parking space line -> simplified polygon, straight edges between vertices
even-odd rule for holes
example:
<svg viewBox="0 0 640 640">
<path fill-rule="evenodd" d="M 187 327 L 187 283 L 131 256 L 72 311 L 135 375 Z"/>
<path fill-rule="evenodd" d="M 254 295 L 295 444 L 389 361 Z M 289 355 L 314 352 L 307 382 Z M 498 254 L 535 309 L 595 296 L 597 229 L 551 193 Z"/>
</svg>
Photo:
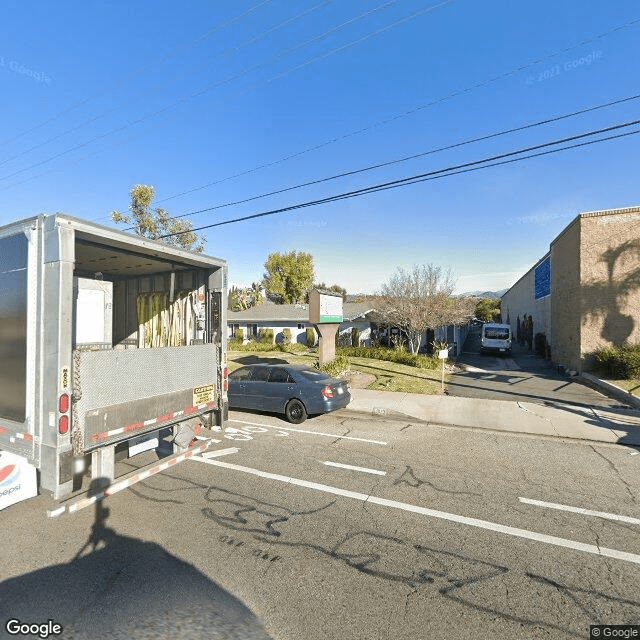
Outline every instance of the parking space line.
<svg viewBox="0 0 640 640">
<path fill-rule="evenodd" d="M 640 565 L 640 555 L 622 551 L 579 542 L 477 519 L 435 510 L 406 503 L 399 502 L 327 485 L 267 472 L 251 468 L 215 460 L 206 460 L 212 465 L 273 480 L 304 487 L 365 502 L 402 510 L 462 524 L 534 541 L 616 559 Z"/>
<path fill-rule="evenodd" d="M 633 524 L 640 524 L 640 519 L 603 512 L 595 511 L 578 507 L 574 507 L 570 506 L 519 497 L 519 499 L 522 503 L 565 511 L 575 513 L 603 518 Z"/>
<path fill-rule="evenodd" d="M 386 446 L 388 442 L 350 436 L 346 436 L 338 434 L 332 434 L 308 430 L 264 424 L 245 421 L 243 420 L 229 419 L 228 422 L 236 422 L 256 426 L 264 427 L 276 430 L 280 430 L 296 432 L 328 437 L 336 439 L 344 439 L 364 442 L 373 444 L 377 444 Z"/>
<path fill-rule="evenodd" d="M 323 464 L 329 466 L 351 470 L 358 471 L 371 474 L 382 475 L 386 475 L 386 471 L 376 470 L 377 469 L 364 468 L 356 466 L 328 461 L 324 461 Z"/>
</svg>

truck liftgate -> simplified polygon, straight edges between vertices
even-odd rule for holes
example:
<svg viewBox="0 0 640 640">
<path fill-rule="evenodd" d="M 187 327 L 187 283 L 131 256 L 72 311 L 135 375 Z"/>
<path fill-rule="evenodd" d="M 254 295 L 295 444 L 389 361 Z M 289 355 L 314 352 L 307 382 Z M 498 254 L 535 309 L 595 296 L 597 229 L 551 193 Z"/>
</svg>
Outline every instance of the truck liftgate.
<svg viewBox="0 0 640 640">
<path fill-rule="evenodd" d="M 113 483 L 115 450 L 133 455 L 145 447 L 138 442 L 169 428 L 176 455 L 184 455 L 198 428 L 222 427 L 228 412 L 226 381 L 226 313 L 227 263 L 222 260 L 186 251 L 63 215 L 32 218 L 0 228 L 0 359 L 4 366 L 0 370 L 0 452 L 20 456 L 38 470 L 39 486 L 57 499 L 68 498 L 77 486 L 82 465 L 90 464 L 91 476 Z"/>
</svg>

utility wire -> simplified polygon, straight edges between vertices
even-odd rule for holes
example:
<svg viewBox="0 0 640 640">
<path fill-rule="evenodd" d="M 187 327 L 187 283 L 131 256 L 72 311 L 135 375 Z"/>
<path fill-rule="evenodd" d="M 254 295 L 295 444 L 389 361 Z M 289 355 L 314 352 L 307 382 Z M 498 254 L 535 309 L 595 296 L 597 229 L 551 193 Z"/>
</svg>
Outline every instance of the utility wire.
<svg viewBox="0 0 640 640">
<path fill-rule="evenodd" d="M 327 5 L 324 0 L 312 7 L 267 29 L 257 36 L 235 47 L 230 47 L 218 54 L 206 64 L 197 69 L 198 72 L 213 62 L 226 56 L 239 52 L 244 48 L 261 40 L 282 28 Z M 121 110 L 130 103 L 126 101 L 72 127 L 14 155 L 6 158 L 0 162 L 0 166 L 17 159 L 27 154 L 78 130 L 82 129 L 93 123 Z M 183 80 L 197 72 L 192 70 L 190 73 L 181 74 L 180 77 L 160 85 L 151 88 L 145 93 L 157 92 L 170 86 L 178 80 Z M 257 67 L 252 67 L 235 76 L 215 84 L 224 84 L 237 79 Z M 233 20 L 219 26 L 216 31 L 249 14 L 245 13 Z M 137 74 L 158 64 L 175 54 L 168 54 L 159 62 L 149 65 Z M 205 36 L 201 36 L 196 42 L 208 37 L 209 33 Z M 250 13 L 263 5 L 256 5 Z M 89 98 L 78 105 L 92 99 Z M 97 98 L 100 93 L 93 95 Z"/>
<path fill-rule="evenodd" d="M 46 120 L 31 128 L 18 134 L 12 138 L 1 143 L 0 145 L 6 145 L 32 132 L 37 130 L 96 98 L 110 92 L 116 87 L 127 83 L 152 68 L 162 64 L 171 58 L 180 54 L 189 46 L 193 47 L 222 29 L 235 23 L 254 13 L 265 5 L 270 3 L 274 0 L 263 0 L 263 1 L 251 7 L 244 12 L 230 19 L 211 28 L 204 34 L 197 37 L 188 44 L 179 46 L 166 54 L 161 58 L 149 64 L 138 69 L 120 81 L 113 82 L 103 89 L 55 114 Z"/>
<path fill-rule="evenodd" d="M 448 176 L 515 162 L 527 159 L 610 140 L 624 137 L 640 133 L 640 129 L 595 140 L 580 143 L 515 158 L 513 156 L 579 139 L 640 124 L 640 119 L 596 130 L 489 157 L 483 159 L 441 169 L 367 187 L 289 206 L 194 228 L 185 231 L 159 236 L 160 239 L 199 231 L 219 226 L 276 214 L 350 198 Z"/>
<path fill-rule="evenodd" d="M 287 49 L 266 60 L 245 69 L 237 74 L 207 85 L 194 93 L 187 95 L 152 112 L 124 124 L 50 157 L 8 175 L 0 177 L 0 180 L 5 180 L 36 167 L 40 166 L 95 142 L 159 115 L 177 106 L 185 103 L 210 91 L 214 88 L 231 82 L 238 79 L 251 72 L 268 65 L 303 47 L 326 38 L 330 34 L 340 30 L 379 11 L 386 9 L 394 5 L 397 0 L 392 0 L 360 14 L 332 28 L 325 32 Z M 311 60 L 301 66 L 314 62 L 321 58 L 378 34 L 379 30 L 346 45 L 333 50 L 327 54 Z M 408 19 L 412 19 L 441 5 L 436 5 L 425 10 L 413 13 Z M 395 23 L 386 28 L 391 28 L 405 22 L 406 18 Z M 299 67 L 294 67 L 291 71 Z"/>
<path fill-rule="evenodd" d="M 412 108 L 406 111 L 375 122 L 361 128 L 330 139 L 316 145 L 280 158 L 205 184 L 187 190 L 164 198 L 157 201 L 159 204 L 212 186 L 268 168 L 344 140 L 407 117 L 428 108 L 517 74 L 529 68 L 568 52 L 592 43 L 624 29 L 633 27 L 640 24 L 640 17 L 573 45 L 564 48 L 493 77 L 458 90 L 424 104 Z"/>
<path fill-rule="evenodd" d="M 640 98 L 640 94 L 632 96 L 579 110 L 574 112 L 523 125 L 509 129 L 451 144 L 386 162 L 380 163 L 303 183 L 239 200 L 234 201 L 187 213 L 173 216 L 177 219 L 249 202 L 267 197 L 349 176 L 400 163 L 478 142 L 483 141 L 566 119 Z M 132 226 L 124 230 L 133 230 Z"/>
</svg>

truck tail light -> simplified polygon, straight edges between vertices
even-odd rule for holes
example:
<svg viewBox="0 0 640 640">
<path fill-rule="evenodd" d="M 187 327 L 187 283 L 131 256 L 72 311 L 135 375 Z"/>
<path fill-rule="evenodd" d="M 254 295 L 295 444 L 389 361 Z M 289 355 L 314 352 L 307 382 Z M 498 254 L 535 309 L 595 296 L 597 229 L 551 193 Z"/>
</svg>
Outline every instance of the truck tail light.
<svg viewBox="0 0 640 640">
<path fill-rule="evenodd" d="M 328 399 L 334 398 L 333 397 L 333 392 L 330 386 L 327 386 L 323 388 L 321 392 L 324 397 Z"/>
<path fill-rule="evenodd" d="M 59 399 L 59 412 L 61 413 L 65 413 L 68 411 L 69 407 L 69 398 L 68 394 L 62 394 Z"/>
<path fill-rule="evenodd" d="M 69 428 L 69 417 L 66 415 L 62 415 L 59 420 L 59 433 L 61 434 L 65 434 L 68 432 Z"/>
<path fill-rule="evenodd" d="M 224 391 L 228 391 L 228 369 L 226 366 L 223 371 L 223 389 Z"/>
</svg>

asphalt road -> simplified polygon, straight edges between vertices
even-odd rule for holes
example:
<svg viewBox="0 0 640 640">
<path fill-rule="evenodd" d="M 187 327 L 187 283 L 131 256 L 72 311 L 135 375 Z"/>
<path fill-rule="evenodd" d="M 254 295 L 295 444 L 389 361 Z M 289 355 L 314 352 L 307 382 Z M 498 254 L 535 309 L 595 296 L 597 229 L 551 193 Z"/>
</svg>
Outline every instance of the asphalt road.
<svg viewBox="0 0 640 640">
<path fill-rule="evenodd" d="M 340 412 L 316 418 L 294 427 L 274 416 L 235 412 L 215 447 L 226 455 L 185 462 L 113 496 L 97 506 L 51 520 L 43 512 L 48 503 L 43 496 L 2 511 L 3 551 L 0 621 L 56 622 L 64 627 L 62 638 L 272 638 L 280 640 L 481 638 L 588 638 L 589 624 L 640 624 L 640 456 L 634 448 L 580 443 L 426 425 L 417 421 Z"/>
<path fill-rule="evenodd" d="M 619 401 L 608 397 L 572 378 L 562 374 L 543 358 L 536 355 L 517 343 L 513 343 L 512 356 L 508 358 L 490 354 L 480 355 L 480 326 L 473 326 L 463 346 L 462 352 L 457 360 L 458 372 L 451 376 L 446 391 L 450 396 L 533 402 L 543 404 L 572 404 L 584 406 L 623 406 Z"/>
</svg>

